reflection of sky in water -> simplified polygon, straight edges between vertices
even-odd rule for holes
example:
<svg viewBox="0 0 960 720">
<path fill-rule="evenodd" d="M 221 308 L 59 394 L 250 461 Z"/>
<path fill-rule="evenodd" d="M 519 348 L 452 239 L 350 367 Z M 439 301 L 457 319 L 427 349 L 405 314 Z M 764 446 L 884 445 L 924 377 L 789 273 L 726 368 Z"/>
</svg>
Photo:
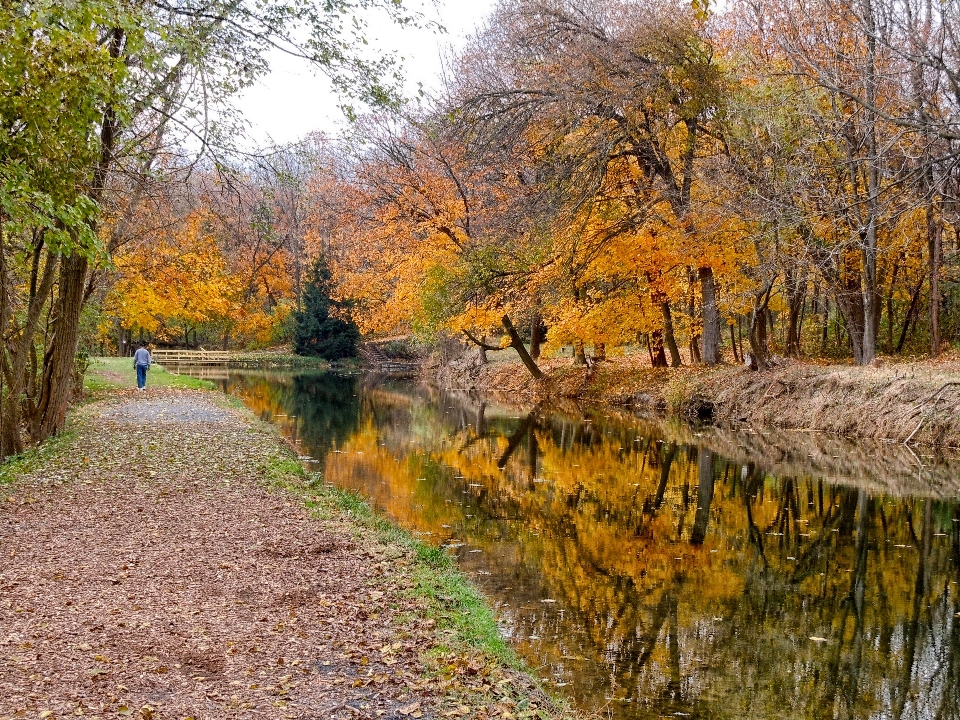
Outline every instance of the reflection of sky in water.
<svg viewBox="0 0 960 720">
<path fill-rule="evenodd" d="M 531 665 L 589 710 L 607 707 L 614 718 L 694 717 L 960 718 L 960 511 L 954 458 L 924 459 L 931 467 L 920 469 L 908 450 L 779 433 L 729 432 L 654 424 L 609 412 L 524 414 L 395 379 L 279 375 L 235 375 L 223 383 L 266 419 L 277 423 L 330 482 L 360 491 L 390 516 L 435 544 L 445 545 L 498 608 L 503 629 Z"/>
</svg>

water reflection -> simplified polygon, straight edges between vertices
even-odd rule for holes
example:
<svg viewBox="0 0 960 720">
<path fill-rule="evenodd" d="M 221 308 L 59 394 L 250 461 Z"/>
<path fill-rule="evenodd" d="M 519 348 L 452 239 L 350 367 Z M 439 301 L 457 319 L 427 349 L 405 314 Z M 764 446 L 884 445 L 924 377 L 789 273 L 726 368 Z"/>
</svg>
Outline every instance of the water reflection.
<svg viewBox="0 0 960 720">
<path fill-rule="evenodd" d="M 960 504 L 956 500 L 955 457 L 923 469 L 896 449 L 824 446 L 806 435 L 787 448 L 782 438 L 690 429 L 601 413 L 521 413 L 389 377 L 233 375 L 223 383 L 265 418 L 279 423 L 330 482 L 358 490 L 400 523 L 447 547 L 498 606 L 504 628 L 531 665 L 589 709 L 608 708 L 612 717 L 779 718 L 959 718 L 960 712 Z M 897 469 L 893 476 L 877 475 L 872 465 Z M 829 469 L 839 481 L 820 479 Z"/>
</svg>

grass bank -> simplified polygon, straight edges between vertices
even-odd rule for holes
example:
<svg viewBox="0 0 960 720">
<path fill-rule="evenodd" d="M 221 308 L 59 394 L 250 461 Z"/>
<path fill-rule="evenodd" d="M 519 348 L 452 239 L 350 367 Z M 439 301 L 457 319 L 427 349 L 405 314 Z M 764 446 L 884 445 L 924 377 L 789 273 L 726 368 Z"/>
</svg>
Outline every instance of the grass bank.
<svg viewBox="0 0 960 720">
<path fill-rule="evenodd" d="M 521 403 L 544 403 L 565 399 L 621 406 L 646 412 L 709 418 L 722 425 L 745 423 L 753 426 L 823 432 L 850 438 L 913 442 L 925 446 L 960 447 L 960 358 L 954 355 L 935 361 L 894 362 L 881 360 L 876 366 L 824 365 L 789 360 L 770 370 L 757 373 L 741 366 L 652 368 L 640 356 L 614 357 L 591 368 L 575 367 L 568 358 L 548 359 L 540 364 L 547 377 L 535 382 L 518 361 L 499 362 L 462 369 L 456 377 L 445 376 L 447 382 L 460 388 L 499 395 Z"/>
<path fill-rule="evenodd" d="M 136 374 L 131 358 L 103 357 L 96 357 L 91 360 L 84 378 L 84 393 L 96 397 L 113 390 L 136 389 Z M 147 387 L 152 388 L 164 388 L 206 390 L 216 390 L 216 385 L 209 381 L 169 372 L 161 365 L 155 363 L 147 373 Z"/>
</svg>

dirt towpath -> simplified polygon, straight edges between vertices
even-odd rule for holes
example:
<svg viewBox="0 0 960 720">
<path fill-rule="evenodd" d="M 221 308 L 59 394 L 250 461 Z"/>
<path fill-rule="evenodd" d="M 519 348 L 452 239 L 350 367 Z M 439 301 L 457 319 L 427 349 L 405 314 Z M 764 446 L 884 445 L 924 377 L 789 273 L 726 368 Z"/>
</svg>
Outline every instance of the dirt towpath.
<svg viewBox="0 0 960 720">
<path fill-rule="evenodd" d="M 276 435 L 241 411 L 225 406 L 214 393 L 150 390 L 118 393 L 75 412 L 73 435 L 36 467 L 0 492 L 0 718 L 120 717 L 193 719 L 252 718 L 563 717 L 526 677 L 479 650 L 468 650 L 457 639 L 457 609 L 423 591 L 423 570 L 411 548 L 386 541 L 320 499 L 306 509 L 303 495 L 274 486 L 296 481 L 290 455 Z"/>
</svg>

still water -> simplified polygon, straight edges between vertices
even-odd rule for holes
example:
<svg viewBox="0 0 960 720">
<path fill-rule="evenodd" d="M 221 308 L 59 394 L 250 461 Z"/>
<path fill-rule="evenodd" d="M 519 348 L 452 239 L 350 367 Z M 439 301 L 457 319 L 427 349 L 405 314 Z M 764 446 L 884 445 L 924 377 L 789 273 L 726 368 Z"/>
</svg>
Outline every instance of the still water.
<svg viewBox="0 0 960 720">
<path fill-rule="evenodd" d="M 220 382 L 264 418 L 279 425 L 329 482 L 358 491 L 385 513 L 430 542 L 445 546 L 498 609 L 503 630 L 530 665 L 583 708 L 611 718 L 960 718 L 960 462 L 954 457 L 918 457 L 902 446 L 863 446 L 801 433 L 732 432 L 647 421 L 609 411 L 522 412 L 401 379 L 374 376 L 233 374 Z"/>
</svg>

